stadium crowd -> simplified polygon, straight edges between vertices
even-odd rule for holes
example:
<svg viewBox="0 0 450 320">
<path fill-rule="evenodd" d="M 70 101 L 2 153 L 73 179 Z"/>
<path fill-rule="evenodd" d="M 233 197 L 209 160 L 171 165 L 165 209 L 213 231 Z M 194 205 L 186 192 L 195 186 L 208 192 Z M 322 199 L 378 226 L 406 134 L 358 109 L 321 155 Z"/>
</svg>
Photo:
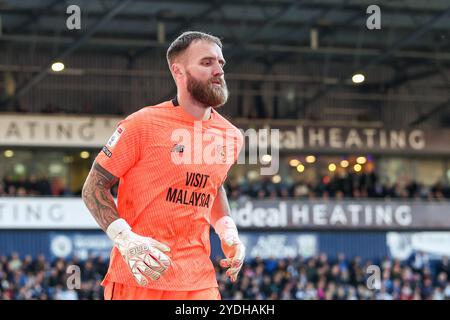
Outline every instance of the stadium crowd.
<svg viewBox="0 0 450 320">
<path fill-rule="evenodd" d="M 406 199 L 439 200 L 450 199 L 450 186 L 439 182 L 432 186 L 428 186 L 412 180 L 405 182 L 396 181 L 392 184 L 381 183 L 379 177 L 374 173 L 364 173 L 360 174 L 349 174 L 345 176 L 326 176 L 314 183 L 301 182 L 288 184 L 282 183 L 273 183 L 271 177 L 255 182 L 250 182 L 246 179 L 239 182 L 235 180 L 228 180 L 225 184 L 228 194 L 231 199 L 237 200 L 241 198 L 264 199 L 273 199 L 277 198 L 286 199 L 290 198 L 313 199 L 324 199 L 333 198 L 337 199 L 350 198 L 393 198 Z"/>
<path fill-rule="evenodd" d="M 7 175 L 0 183 L 0 196 L 68 196 L 73 195 L 65 185 L 62 179 L 58 177 L 54 177 L 50 179 L 46 177 L 39 177 L 32 175 L 28 177 L 23 176 L 14 180 L 12 176 Z"/>
<path fill-rule="evenodd" d="M 274 299 L 327 300 L 450 300 L 450 263 L 448 257 L 443 257 L 438 261 L 430 260 L 427 254 L 417 251 L 409 259 L 402 261 L 386 257 L 376 261 L 363 261 L 359 256 L 348 259 L 341 252 L 335 260 L 322 253 L 307 259 L 301 257 L 281 259 L 253 259 L 246 262 L 236 283 L 231 283 L 222 269 L 215 260 L 215 267 L 222 299 L 229 300 L 256 299 L 270 300 Z M 16 252 L 9 256 L 0 256 L 0 299 L 45 299 L 70 300 L 103 299 L 103 289 L 100 284 L 108 266 L 108 260 L 100 256 L 91 256 L 83 262 L 75 256 L 69 259 L 58 258 L 50 263 L 42 254 L 33 259 L 30 255 L 20 258 Z M 374 264 L 381 266 L 381 289 L 369 289 L 366 282 L 370 274 L 365 272 L 368 266 Z M 81 284 L 80 289 L 68 290 L 68 282 L 74 284 L 73 280 L 67 279 L 74 273 L 65 271 L 70 264 L 80 266 Z"/>
<path fill-rule="evenodd" d="M 239 183 L 235 180 L 229 179 L 225 184 L 229 198 L 235 200 L 248 198 L 255 199 L 270 199 L 279 198 L 283 199 L 294 198 L 299 199 L 356 198 L 397 198 L 408 199 L 439 200 L 450 199 L 450 186 L 438 183 L 433 186 L 426 186 L 415 181 L 410 181 L 406 183 L 398 181 L 391 185 L 380 183 L 376 174 L 350 174 L 344 177 L 337 175 L 330 177 L 325 177 L 314 183 L 299 182 L 290 184 L 280 183 L 273 183 L 270 177 L 256 181 L 251 182 L 245 179 Z M 0 183 L 0 196 L 77 196 L 81 195 L 81 190 L 73 191 L 66 187 L 61 179 L 57 177 L 51 178 L 31 176 L 27 178 L 14 179 L 10 176 L 6 176 Z M 113 189 L 113 195 L 117 194 L 117 184 Z"/>
</svg>

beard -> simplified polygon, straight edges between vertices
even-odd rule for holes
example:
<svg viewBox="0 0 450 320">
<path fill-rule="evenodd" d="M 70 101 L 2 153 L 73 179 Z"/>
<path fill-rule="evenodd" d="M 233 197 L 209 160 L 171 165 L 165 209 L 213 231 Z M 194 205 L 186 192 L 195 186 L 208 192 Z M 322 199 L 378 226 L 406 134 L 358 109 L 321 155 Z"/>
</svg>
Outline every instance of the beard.
<svg viewBox="0 0 450 320">
<path fill-rule="evenodd" d="M 206 83 L 198 80 L 194 77 L 188 72 L 186 72 L 187 78 L 187 90 L 195 100 L 203 104 L 207 107 L 212 107 L 216 108 L 222 106 L 227 102 L 229 93 L 227 87 L 225 80 L 222 78 L 213 78 L 207 81 Z M 217 86 L 212 82 L 213 80 L 220 81 L 221 86 Z"/>
</svg>

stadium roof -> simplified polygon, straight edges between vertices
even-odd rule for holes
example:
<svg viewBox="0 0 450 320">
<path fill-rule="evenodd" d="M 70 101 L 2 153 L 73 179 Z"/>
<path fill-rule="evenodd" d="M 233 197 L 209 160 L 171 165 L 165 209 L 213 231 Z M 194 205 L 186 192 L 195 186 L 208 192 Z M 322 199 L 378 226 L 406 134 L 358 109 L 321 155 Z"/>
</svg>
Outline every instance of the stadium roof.
<svg viewBox="0 0 450 320">
<path fill-rule="evenodd" d="M 102 48 L 136 54 L 141 54 L 154 46 L 164 46 L 182 31 L 191 29 L 202 30 L 218 35 L 226 40 L 226 49 L 239 52 L 243 59 L 255 58 L 251 55 L 241 53 L 265 50 L 264 59 L 269 62 L 283 54 L 297 53 L 332 54 L 340 58 L 358 55 L 363 59 L 386 52 L 396 45 L 400 50 L 395 56 L 422 59 L 435 59 L 437 48 L 447 48 L 450 43 L 450 3 L 446 0 L 400 0 L 376 1 L 381 8 L 383 36 L 377 31 L 370 32 L 366 31 L 367 7 L 374 1 L 356 0 L 261 0 L 257 1 L 241 0 L 214 1 L 206 0 L 124 0 L 120 1 L 104 0 L 65 1 L 57 0 L 1 0 L 0 5 L 2 24 L 2 41 L 31 44 L 70 44 L 88 31 L 92 33 L 87 41 L 78 45 L 84 48 Z M 67 6 L 76 3 L 81 9 L 81 31 L 68 30 L 66 26 Z M 318 49 L 312 50 L 310 38 L 312 28 L 318 31 Z M 450 54 L 437 55 L 444 60 L 450 60 Z"/>
<path fill-rule="evenodd" d="M 301 54 L 303 62 L 319 63 L 326 69 L 329 61 L 367 68 L 387 65 L 395 73 L 389 80 L 374 84 L 374 91 L 366 85 L 367 92 L 378 93 L 381 85 L 384 91 L 403 85 L 410 81 L 424 79 L 432 75 L 441 75 L 443 88 L 448 89 L 450 83 L 445 69 L 450 63 L 450 2 L 446 0 L 395 0 L 375 1 L 381 9 L 381 30 L 368 30 L 366 24 L 368 7 L 374 1 L 360 0 L 231 0 L 224 1 L 212 0 L 78 0 L 74 1 L 48 0 L 0 0 L 0 14 L 1 24 L 0 49 L 10 45 L 16 48 L 43 48 L 53 50 L 55 58 L 81 51 L 103 52 L 122 55 L 132 60 L 145 55 L 156 49 L 166 49 L 168 45 L 180 32 L 188 30 L 201 30 L 217 35 L 224 40 L 224 51 L 233 71 L 247 62 L 259 62 L 270 68 L 276 63 L 295 61 Z M 69 30 L 66 26 L 67 6 L 77 4 L 81 9 L 81 30 Z M 316 92 L 307 104 L 311 103 L 331 88 L 326 82 L 324 89 Z M 33 78 L 27 85 L 33 84 Z"/>
</svg>

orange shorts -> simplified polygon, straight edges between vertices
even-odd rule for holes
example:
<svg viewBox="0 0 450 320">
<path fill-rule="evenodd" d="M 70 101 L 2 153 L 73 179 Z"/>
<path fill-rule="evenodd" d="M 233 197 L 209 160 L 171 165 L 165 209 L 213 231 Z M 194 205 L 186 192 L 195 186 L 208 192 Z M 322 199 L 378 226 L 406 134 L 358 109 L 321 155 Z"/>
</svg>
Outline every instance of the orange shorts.
<svg viewBox="0 0 450 320">
<path fill-rule="evenodd" d="M 104 296 L 105 300 L 221 300 L 221 296 L 217 287 L 191 291 L 172 291 L 154 290 L 140 287 L 130 286 L 119 283 L 111 282 L 106 282 L 104 285 Z"/>
</svg>

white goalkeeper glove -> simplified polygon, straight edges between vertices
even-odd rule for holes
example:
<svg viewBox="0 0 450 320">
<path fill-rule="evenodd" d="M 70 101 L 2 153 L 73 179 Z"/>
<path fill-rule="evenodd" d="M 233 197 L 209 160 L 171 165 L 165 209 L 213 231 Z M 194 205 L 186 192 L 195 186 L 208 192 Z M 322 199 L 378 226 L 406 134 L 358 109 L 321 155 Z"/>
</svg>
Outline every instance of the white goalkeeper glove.
<svg viewBox="0 0 450 320">
<path fill-rule="evenodd" d="M 141 236 L 131 231 L 131 228 L 124 219 L 117 219 L 109 225 L 106 232 L 110 239 L 113 240 L 114 244 L 118 249 L 128 266 L 130 271 L 137 282 L 141 286 L 146 286 L 149 278 L 154 281 L 160 278 L 171 264 L 171 260 L 165 253 L 170 252 L 170 248 L 167 246 L 149 237 Z"/>
<path fill-rule="evenodd" d="M 219 237 L 221 241 L 221 246 L 226 258 L 220 261 L 220 267 L 230 268 L 225 272 L 232 282 L 235 282 L 244 262 L 245 254 L 245 247 L 239 238 L 237 228 L 233 220 L 228 216 L 226 216 L 221 218 L 215 223 L 214 228 Z"/>
</svg>

